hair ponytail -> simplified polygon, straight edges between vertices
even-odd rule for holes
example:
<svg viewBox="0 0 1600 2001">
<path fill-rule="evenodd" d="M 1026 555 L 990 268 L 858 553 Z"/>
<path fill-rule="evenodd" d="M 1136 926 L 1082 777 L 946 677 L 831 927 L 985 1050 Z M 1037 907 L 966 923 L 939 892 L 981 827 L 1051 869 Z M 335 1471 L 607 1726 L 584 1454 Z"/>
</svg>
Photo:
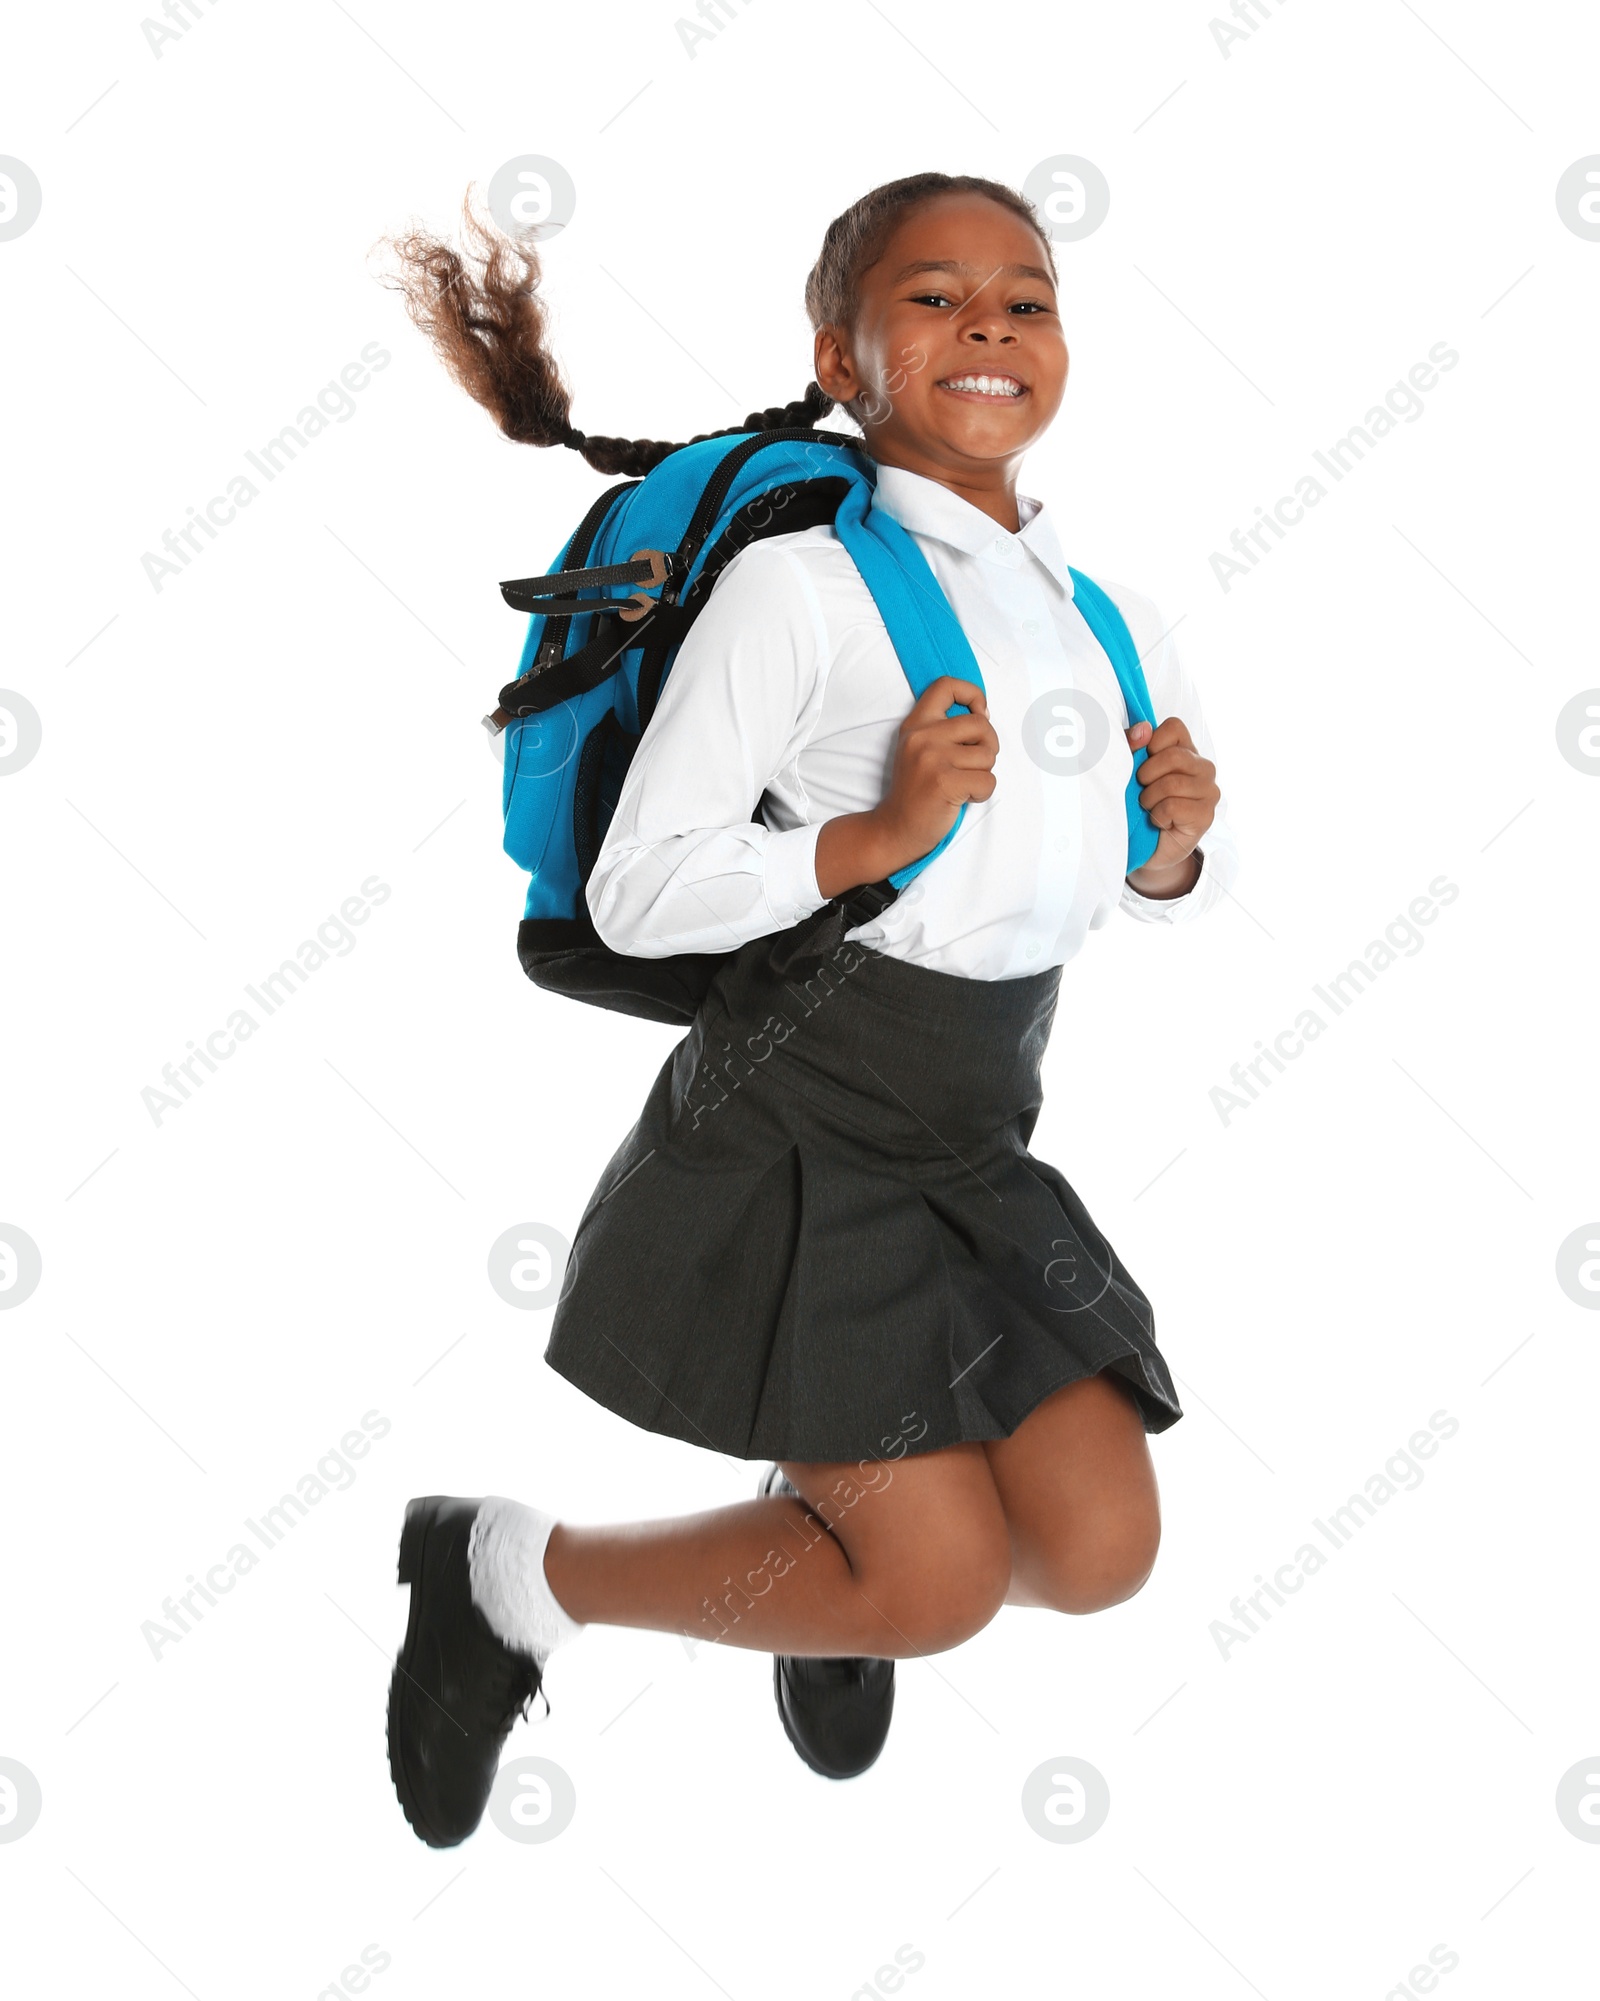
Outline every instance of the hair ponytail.
<svg viewBox="0 0 1600 2001">
<path fill-rule="evenodd" d="M 596 471 L 613 476 L 641 476 L 683 446 L 666 442 L 589 436 L 568 426 L 560 441 L 579 452 Z M 686 443 L 745 432 L 811 427 L 834 406 L 816 382 L 809 384 L 802 398 L 788 404 L 750 413 L 741 424 L 697 436 Z"/>
<path fill-rule="evenodd" d="M 456 382 L 488 411 L 508 439 L 542 447 L 562 445 L 579 453 L 594 470 L 610 476 L 642 476 L 682 446 L 676 443 L 588 435 L 570 423 L 571 394 L 548 343 L 548 313 L 539 291 L 543 271 L 531 241 L 506 238 L 471 213 L 470 194 L 463 204 L 463 235 L 476 251 L 481 275 L 449 244 L 418 230 L 388 241 L 402 268 L 391 288 L 401 290 L 411 321 L 427 334 Z M 743 424 L 703 434 L 687 442 L 757 430 L 810 427 L 834 405 L 814 381 L 799 400 L 748 415 Z"/>
</svg>

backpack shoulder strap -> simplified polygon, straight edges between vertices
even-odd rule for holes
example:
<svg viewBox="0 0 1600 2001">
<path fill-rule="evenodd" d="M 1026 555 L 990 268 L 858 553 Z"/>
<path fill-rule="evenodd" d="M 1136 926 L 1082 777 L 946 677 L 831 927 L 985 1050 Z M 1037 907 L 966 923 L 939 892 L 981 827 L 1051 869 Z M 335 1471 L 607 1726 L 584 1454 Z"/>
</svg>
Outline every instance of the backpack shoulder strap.
<svg viewBox="0 0 1600 2001">
<path fill-rule="evenodd" d="M 1138 721 L 1155 722 L 1148 689 L 1133 638 L 1115 602 L 1083 572 L 1069 566 L 1077 608 L 1114 667 L 1126 703 L 1130 727 Z"/>
<path fill-rule="evenodd" d="M 890 516 L 872 506 L 873 488 L 865 479 L 853 485 L 835 516 L 835 529 L 873 595 L 915 700 L 941 675 L 948 674 L 984 688 L 982 673 L 970 644 L 930 566 L 910 534 Z M 952 841 L 967 811 L 964 803 L 950 829 L 926 855 L 888 876 L 897 891 L 918 874 Z M 947 713 L 968 713 L 964 705 L 956 702 Z"/>
<path fill-rule="evenodd" d="M 1076 606 L 1111 663 L 1123 695 L 1130 727 L 1141 720 L 1153 724 L 1157 721 L 1135 643 L 1115 602 L 1085 574 L 1069 565 Z M 1138 773 L 1148 754 L 1143 748 L 1133 751 L 1133 771 L 1124 795 L 1129 837 L 1128 874 L 1142 866 L 1154 852 L 1160 832 L 1138 801 L 1142 783 Z"/>
</svg>

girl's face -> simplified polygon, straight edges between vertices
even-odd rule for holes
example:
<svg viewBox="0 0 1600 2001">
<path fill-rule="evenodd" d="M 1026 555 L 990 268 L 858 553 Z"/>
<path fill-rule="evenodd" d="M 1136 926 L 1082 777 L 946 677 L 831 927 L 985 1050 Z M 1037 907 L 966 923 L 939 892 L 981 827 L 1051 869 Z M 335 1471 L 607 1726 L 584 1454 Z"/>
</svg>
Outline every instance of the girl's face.
<svg viewBox="0 0 1600 2001">
<path fill-rule="evenodd" d="M 1010 487 L 1020 458 L 1055 418 L 1064 391 L 1069 361 L 1044 245 L 1033 227 L 1005 206 L 979 194 L 943 194 L 920 205 L 898 226 L 878 260 L 862 276 L 854 326 L 819 328 L 815 348 L 817 382 L 835 401 L 852 407 L 874 458 L 954 484 L 981 488 Z"/>
</svg>

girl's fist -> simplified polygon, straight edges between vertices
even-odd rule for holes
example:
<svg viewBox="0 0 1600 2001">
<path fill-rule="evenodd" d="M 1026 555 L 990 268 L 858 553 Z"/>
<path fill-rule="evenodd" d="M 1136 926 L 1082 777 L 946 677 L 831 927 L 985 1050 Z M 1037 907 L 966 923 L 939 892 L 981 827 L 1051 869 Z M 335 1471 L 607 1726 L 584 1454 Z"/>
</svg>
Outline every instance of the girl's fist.
<svg viewBox="0 0 1600 2001">
<path fill-rule="evenodd" d="M 992 768 L 998 751 L 998 739 L 989 719 L 985 695 L 976 685 L 946 674 L 931 682 L 899 727 L 889 792 L 875 814 L 892 846 L 903 847 L 906 863 L 926 853 L 950 830 L 964 802 L 990 799 L 996 783 Z M 945 713 L 955 703 L 964 704 L 969 713 L 950 716 Z"/>
<path fill-rule="evenodd" d="M 1127 881 L 1140 893 L 1182 894 L 1198 876 L 1198 865 L 1189 859 L 1213 821 L 1220 794 L 1214 765 L 1196 751 L 1186 723 L 1170 716 L 1152 728 L 1148 722 L 1137 723 L 1126 731 L 1130 750 L 1145 749 L 1148 754 L 1138 773 L 1141 784 L 1138 800 L 1160 832 L 1152 858 Z"/>
</svg>

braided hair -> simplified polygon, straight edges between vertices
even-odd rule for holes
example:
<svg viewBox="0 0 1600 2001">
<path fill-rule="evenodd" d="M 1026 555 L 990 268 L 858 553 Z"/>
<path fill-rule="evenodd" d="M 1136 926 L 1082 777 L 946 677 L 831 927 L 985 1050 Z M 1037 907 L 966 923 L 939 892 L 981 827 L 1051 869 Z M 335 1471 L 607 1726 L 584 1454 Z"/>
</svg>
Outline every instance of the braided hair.
<svg viewBox="0 0 1600 2001">
<path fill-rule="evenodd" d="M 481 272 L 449 244 L 417 228 L 388 243 L 402 267 L 391 286 L 401 291 L 410 319 L 427 334 L 457 383 L 492 415 L 504 435 L 517 442 L 573 449 L 596 471 L 614 477 L 642 477 L 683 444 L 585 434 L 570 423 L 570 390 L 548 345 L 548 317 L 539 289 L 543 271 L 531 240 L 507 238 L 472 214 L 469 194 L 463 205 L 463 232 Z M 984 178 L 928 172 L 875 187 L 830 223 L 804 293 L 812 326 L 853 324 L 860 278 L 877 260 L 905 214 L 924 201 L 949 193 L 979 193 L 1012 210 L 1039 233 L 1053 272 L 1049 243 L 1032 203 L 1012 188 Z M 814 379 L 796 401 L 750 413 L 741 424 L 698 435 L 687 443 L 746 432 L 811 427 L 835 405 Z"/>
<path fill-rule="evenodd" d="M 589 436 L 563 420 L 557 441 L 577 450 L 592 467 L 606 475 L 641 476 L 681 447 L 678 443 Z M 814 381 L 800 400 L 748 414 L 742 424 L 699 435 L 685 442 L 697 443 L 709 438 L 733 435 L 744 432 L 811 427 L 833 407 L 831 400 Z"/>
</svg>

